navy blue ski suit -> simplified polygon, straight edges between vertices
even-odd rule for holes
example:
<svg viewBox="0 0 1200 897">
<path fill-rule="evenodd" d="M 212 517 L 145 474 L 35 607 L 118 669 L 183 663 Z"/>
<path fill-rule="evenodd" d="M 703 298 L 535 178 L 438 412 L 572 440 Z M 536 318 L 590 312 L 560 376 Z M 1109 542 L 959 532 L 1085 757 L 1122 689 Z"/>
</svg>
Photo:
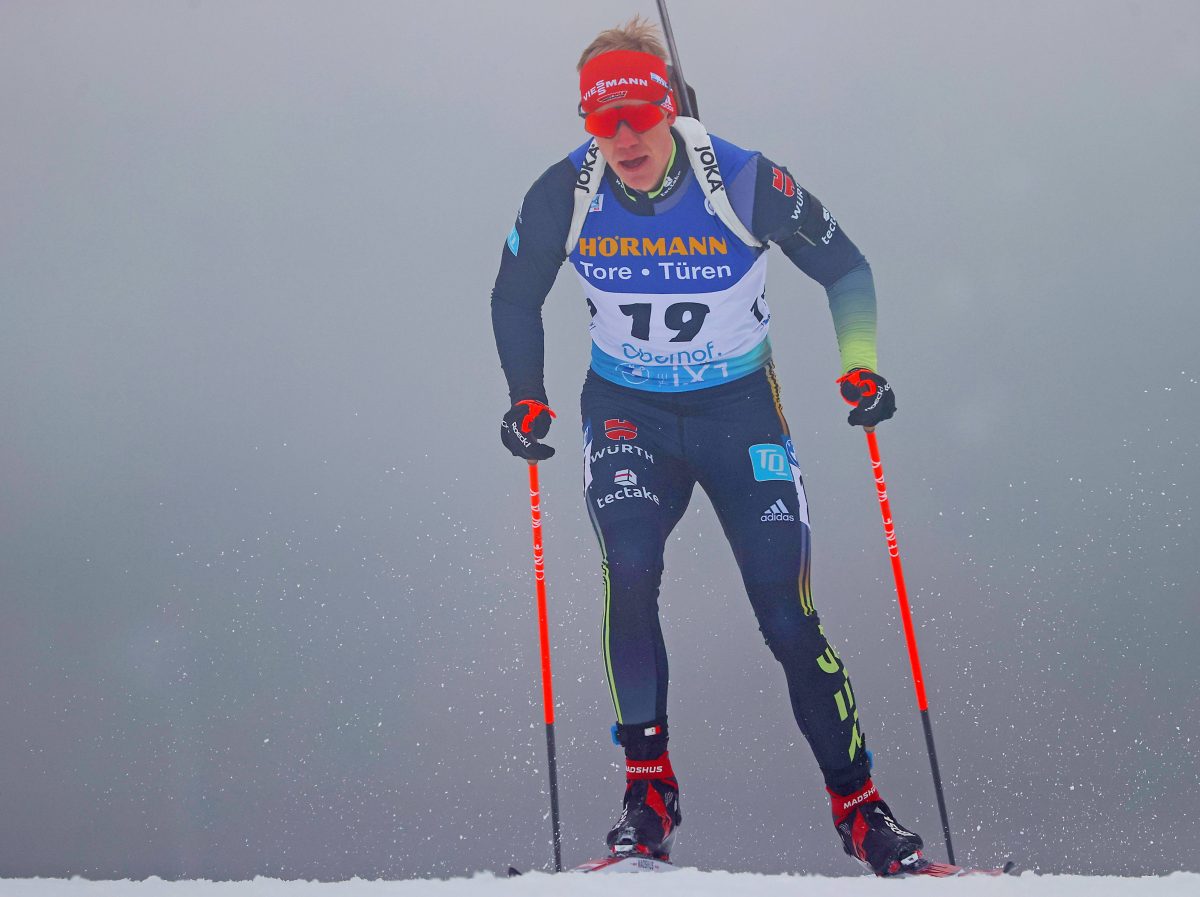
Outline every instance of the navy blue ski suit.
<svg viewBox="0 0 1200 897">
<path fill-rule="evenodd" d="M 512 400 L 544 400 L 542 305 L 564 260 L 571 260 L 591 312 L 592 359 L 581 396 L 586 502 L 602 551 L 605 666 L 618 723 L 627 726 L 666 720 L 668 664 L 657 608 L 665 542 L 684 512 L 696 483 L 709 495 L 736 558 L 762 634 L 785 673 L 793 712 L 831 788 L 843 790 L 867 778 L 868 762 L 851 684 L 815 613 L 810 584 L 811 534 L 803 481 L 784 417 L 768 339 L 770 311 L 766 301 L 766 248 L 773 242 L 802 270 L 826 288 L 845 369 L 875 366 L 875 292 L 869 265 L 829 212 L 781 167 L 760 155 L 713 137 L 711 145 L 725 192 L 738 218 L 763 245 L 751 246 L 732 233 L 709 203 L 713 172 L 694 173 L 680 134 L 662 189 L 654 197 L 628 189 L 607 169 L 574 248 L 566 253 L 576 179 L 587 158 L 587 143 L 548 170 L 529 190 L 504 250 L 491 299 L 496 343 Z"/>
</svg>

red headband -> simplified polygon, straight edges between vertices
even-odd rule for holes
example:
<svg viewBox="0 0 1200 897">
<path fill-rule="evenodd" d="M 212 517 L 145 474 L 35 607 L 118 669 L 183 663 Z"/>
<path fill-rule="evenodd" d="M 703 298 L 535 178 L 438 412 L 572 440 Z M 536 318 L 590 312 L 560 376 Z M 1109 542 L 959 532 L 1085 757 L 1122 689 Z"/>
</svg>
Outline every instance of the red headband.
<svg viewBox="0 0 1200 897">
<path fill-rule="evenodd" d="M 659 104 L 670 114 L 676 111 L 668 79 L 665 61 L 655 55 L 631 50 L 614 50 L 599 55 L 586 62 L 580 73 L 581 110 L 585 114 L 593 112 L 608 103 L 629 99 Z"/>
</svg>

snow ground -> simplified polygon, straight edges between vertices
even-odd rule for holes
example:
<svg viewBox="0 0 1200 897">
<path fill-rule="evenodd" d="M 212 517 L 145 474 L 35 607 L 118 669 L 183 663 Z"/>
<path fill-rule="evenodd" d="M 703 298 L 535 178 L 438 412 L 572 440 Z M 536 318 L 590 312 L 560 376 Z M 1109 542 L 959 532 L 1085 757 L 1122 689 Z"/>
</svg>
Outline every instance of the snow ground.
<svg viewBox="0 0 1200 897">
<path fill-rule="evenodd" d="M 898 888 L 910 896 L 915 893 L 975 897 L 1042 895 L 1058 897 L 1113 897 L 1136 894 L 1140 897 L 1195 897 L 1200 894 L 1200 873 L 1177 872 L 1165 877 L 1121 878 L 1117 877 L 1036 875 L 1032 873 L 999 878 L 917 879 L 895 882 L 867 877 L 834 877 L 737 874 L 686 869 L 663 875 L 622 876 L 617 882 L 610 876 L 589 875 L 555 876 L 536 872 L 509 880 L 488 874 L 448 880 L 309 882 L 260 878 L 244 882 L 168 881 L 153 878 L 142 881 L 90 881 L 82 879 L 0 879 L 0 894 L 4 897 L 427 897 L 559 897 L 563 895 L 611 897 L 616 887 L 621 894 L 661 897 L 742 897 L 859 897 L 863 895 L 896 895 Z"/>
</svg>

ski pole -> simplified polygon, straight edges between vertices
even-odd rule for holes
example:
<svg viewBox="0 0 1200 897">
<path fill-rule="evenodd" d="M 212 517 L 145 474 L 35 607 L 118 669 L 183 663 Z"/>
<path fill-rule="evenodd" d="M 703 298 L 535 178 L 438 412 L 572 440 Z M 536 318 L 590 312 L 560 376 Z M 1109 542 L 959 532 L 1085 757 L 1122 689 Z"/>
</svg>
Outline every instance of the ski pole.
<svg viewBox="0 0 1200 897">
<path fill-rule="evenodd" d="M 554 711 L 545 583 L 544 556 L 540 504 L 540 493 L 537 463 L 532 460 L 529 464 L 529 479 L 534 565 L 540 646 L 542 686 L 548 760 L 554 866 L 555 872 L 562 872 L 561 849 L 561 829 L 559 811 L 556 754 L 554 731 Z"/>
<path fill-rule="evenodd" d="M 691 103 L 686 81 L 684 77 L 674 36 L 666 6 L 666 0 L 657 0 L 657 6 L 672 62 L 672 68 L 676 83 L 675 88 L 681 114 L 686 117 L 694 118 L 696 115 Z"/>
<path fill-rule="evenodd" d="M 932 731 L 924 682 L 896 536 L 878 445 L 873 427 L 864 427 L 883 523 L 884 533 L 895 581 L 895 585 L 912 672 L 917 702 L 921 717 L 944 834 L 949 862 L 954 865 L 955 860 L 942 784 Z"/>
</svg>

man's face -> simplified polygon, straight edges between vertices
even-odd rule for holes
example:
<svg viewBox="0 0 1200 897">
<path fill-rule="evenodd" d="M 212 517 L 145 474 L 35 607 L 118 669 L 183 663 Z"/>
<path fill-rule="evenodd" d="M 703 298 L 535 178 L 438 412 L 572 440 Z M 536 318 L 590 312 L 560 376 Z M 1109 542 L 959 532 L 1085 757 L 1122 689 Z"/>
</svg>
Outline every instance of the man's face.
<svg viewBox="0 0 1200 897">
<path fill-rule="evenodd" d="M 660 122 L 644 132 L 638 133 L 627 123 L 621 122 L 614 137 L 595 137 L 596 142 L 607 164 L 612 168 L 625 184 L 634 189 L 645 192 L 656 189 L 662 181 L 672 154 L 673 138 L 670 127 L 676 116 L 671 112 Z M 625 100 L 613 104 L 613 108 L 646 103 L 640 100 Z"/>
</svg>

